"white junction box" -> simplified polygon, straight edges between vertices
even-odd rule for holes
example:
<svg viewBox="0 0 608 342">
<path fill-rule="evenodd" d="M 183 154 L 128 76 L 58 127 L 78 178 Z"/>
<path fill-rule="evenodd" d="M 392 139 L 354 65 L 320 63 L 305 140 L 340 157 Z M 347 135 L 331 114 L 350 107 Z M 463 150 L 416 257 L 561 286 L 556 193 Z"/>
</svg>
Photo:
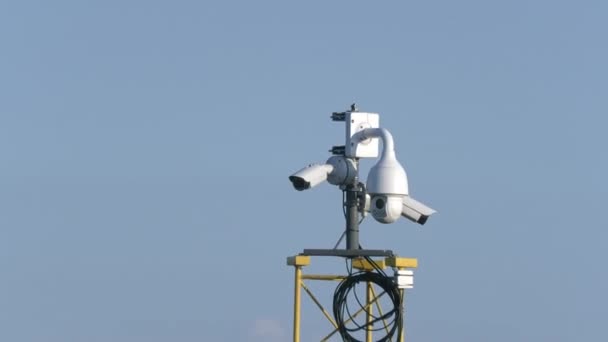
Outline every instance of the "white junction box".
<svg viewBox="0 0 608 342">
<path fill-rule="evenodd" d="M 377 138 L 368 139 L 357 144 L 351 141 L 351 137 L 357 132 L 367 128 L 379 128 L 379 113 L 355 112 L 347 112 L 345 117 L 346 135 L 345 153 L 346 157 L 355 158 L 376 158 L 379 154 L 379 139 Z"/>
<path fill-rule="evenodd" d="M 397 270 L 395 273 L 395 281 L 398 288 L 403 289 L 412 289 L 414 284 L 414 278 L 413 271 L 411 270 Z"/>
</svg>

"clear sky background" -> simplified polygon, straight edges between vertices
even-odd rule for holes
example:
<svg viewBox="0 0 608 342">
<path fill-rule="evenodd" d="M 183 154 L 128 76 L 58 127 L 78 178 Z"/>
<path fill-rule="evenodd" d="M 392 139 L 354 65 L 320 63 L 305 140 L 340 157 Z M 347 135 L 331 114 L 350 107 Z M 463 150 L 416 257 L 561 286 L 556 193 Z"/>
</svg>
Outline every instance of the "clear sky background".
<svg viewBox="0 0 608 342">
<path fill-rule="evenodd" d="M 357 102 L 361 110 L 381 113 L 381 124 L 394 134 L 398 157 L 408 172 L 411 195 L 440 211 L 422 228 L 404 220 L 389 226 L 368 219 L 362 224 L 361 242 L 365 247 L 391 249 L 403 256 L 419 257 L 416 286 L 407 296 L 407 332 L 410 341 L 606 341 L 608 226 L 605 209 L 607 195 L 608 31 L 607 1 L 295 1 L 26 1 L 0 2 L 0 340 L 16 342 L 121 341 L 289 341 L 291 328 L 293 272 L 284 259 L 306 248 L 331 248 L 344 228 L 340 190 L 326 184 L 301 194 L 292 189 L 287 176 L 308 163 L 327 159 L 329 147 L 343 143 L 343 125 L 331 122 L 328 115 Z M 310 300 L 303 298 L 303 341 L 316 341 L 331 329 Z M 343 262 L 318 260 L 310 271 L 344 272 Z M 333 286 L 313 287 L 326 300 L 333 292 Z M 366 171 L 374 162 L 364 161 L 361 166 Z"/>
</svg>

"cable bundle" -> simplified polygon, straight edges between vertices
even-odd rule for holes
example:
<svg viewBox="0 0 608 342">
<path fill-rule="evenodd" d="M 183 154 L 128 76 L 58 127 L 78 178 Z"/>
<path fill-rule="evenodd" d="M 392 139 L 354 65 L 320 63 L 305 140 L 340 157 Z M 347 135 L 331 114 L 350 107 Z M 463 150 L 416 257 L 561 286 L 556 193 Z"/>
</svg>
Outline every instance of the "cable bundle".
<svg viewBox="0 0 608 342">
<path fill-rule="evenodd" d="M 351 274 L 338 285 L 335 291 L 333 301 L 333 312 L 338 328 L 343 340 L 347 342 L 363 342 L 353 337 L 351 334 L 358 331 L 378 331 L 383 329 L 381 328 L 373 329 L 372 324 L 391 318 L 391 322 L 387 326 L 391 326 L 386 336 L 375 341 L 382 342 L 391 340 L 395 333 L 401 334 L 402 326 L 402 315 L 401 296 L 399 290 L 395 285 L 392 278 L 388 276 L 378 268 L 378 272 L 362 272 Z M 358 303 L 361 308 L 365 308 L 365 304 L 360 302 L 354 290 L 357 284 L 361 283 L 365 284 L 368 282 L 375 284 L 383 290 L 376 298 L 384 295 L 388 295 L 393 305 L 392 309 L 379 316 L 372 315 L 372 320 L 370 323 L 358 324 L 352 316 L 347 303 L 348 296 L 352 291 Z M 347 327 L 346 321 L 353 324 L 353 328 Z M 364 310 L 369 313 L 369 308 Z"/>
</svg>

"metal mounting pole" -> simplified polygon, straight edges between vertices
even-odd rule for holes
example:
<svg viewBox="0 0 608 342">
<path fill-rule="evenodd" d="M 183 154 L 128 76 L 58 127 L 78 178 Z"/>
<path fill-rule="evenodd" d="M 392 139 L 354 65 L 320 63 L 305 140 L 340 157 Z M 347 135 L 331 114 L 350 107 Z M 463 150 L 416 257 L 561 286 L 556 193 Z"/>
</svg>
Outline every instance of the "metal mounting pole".
<svg viewBox="0 0 608 342">
<path fill-rule="evenodd" d="M 294 342 L 300 342 L 300 321 L 301 289 L 301 281 L 302 273 L 301 266 L 297 265 L 293 268 L 295 268 L 295 273 L 294 302 L 293 339 Z"/>
<path fill-rule="evenodd" d="M 358 202 L 358 185 L 348 185 L 346 189 L 346 204 L 345 202 L 346 210 L 346 250 L 352 250 L 359 249 L 359 225 Z"/>
<path fill-rule="evenodd" d="M 404 289 L 400 289 L 401 298 L 400 301 L 400 308 L 398 309 L 402 310 L 402 313 L 401 322 L 395 322 L 398 323 L 401 325 L 401 333 L 399 337 L 399 342 L 405 342 L 405 322 L 404 324 L 405 318 L 404 299 L 405 295 L 405 291 Z"/>
<path fill-rule="evenodd" d="M 368 307 L 366 311 L 366 342 L 373 342 L 373 328 L 372 324 L 373 318 L 373 308 L 372 301 L 374 296 L 373 291 L 373 286 L 371 282 L 366 282 L 366 300 Z M 376 304 L 379 305 L 378 301 L 376 301 Z"/>
</svg>

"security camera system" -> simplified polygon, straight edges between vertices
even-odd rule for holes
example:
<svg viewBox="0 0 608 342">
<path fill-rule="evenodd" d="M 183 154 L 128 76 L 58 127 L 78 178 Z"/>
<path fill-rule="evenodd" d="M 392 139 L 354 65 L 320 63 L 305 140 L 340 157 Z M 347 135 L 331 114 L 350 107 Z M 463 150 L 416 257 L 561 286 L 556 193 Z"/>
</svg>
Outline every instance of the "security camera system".
<svg viewBox="0 0 608 342">
<path fill-rule="evenodd" d="M 436 211 L 410 197 L 406 172 L 396 157 L 394 143 L 392 135 L 387 129 L 379 127 L 379 114 L 373 113 L 358 112 L 354 107 L 350 111 L 332 114 L 332 121 L 344 121 L 346 125 L 346 140 L 344 146 L 334 146 L 330 151 L 335 155 L 328 159 L 325 164 L 312 164 L 298 171 L 289 177 L 295 189 L 300 191 L 312 188 L 327 180 L 331 184 L 339 186 L 346 194 L 346 205 L 348 210 L 347 225 L 347 250 L 359 250 L 358 237 L 354 236 L 354 232 L 358 232 L 358 214 L 365 215 L 367 211 L 371 212 L 373 218 L 380 223 L 394 223 L 402 216 L 422 225 L 426 223 L 429 217 Z M 376 164 L 370 169 L 365 186 L 359 182 L 358 165 L 360 158 L 378 158 L 379 140 L 383 142 L 382 154 Z"/>
<path fill-rule="evenodd" d="M 358 111 L 353 103 L 349 111 L 332 113 L 331 120 L 345 123 L 345 144 L 330 148 L 332 155 L 324 164 L 311 164 L 290 175 L 289 179 L 296 190 L 301 191 L 313 188 L 326 181 L 343 191 L 343 206 L 346 222 L 346 228 L 334 249 L 305 249 L 298 255 L 288 258 L 287 263 L 295 268 L 294 321 L 294 342 L 300 342 L 300 288 L 304 289 L 322 311 L 335 329 L 321 341 L 327 341 L 337 331 L 344 341 L 359 341 L 356 334 L 364 334 L 366 341 L 372 341 L 372 333 L 384 327 L 387 335 L 377 341 L 403 341 L 403 301 L 404 291 L 413 287 L 413 268 L 417 267 L 417 259 L 397 257 L 391 250 L 363 249 L 359 242 L 359 225 L 369 212 L 377 222 L 385 224 L 396 223 L 401 216 L 422 225 L 437 211 L 410 197 L 406 171 L 396 158 L 393 136 L 387 129 L 380 127 L 379 114 Z M 349 276 L 311 275 L 302 275 L 302 267 L 309 265 L 311 256 L 324 256 L 343 257 L 350 266 Z M 303 279 L 316 280 L 335 280 L 342 279 L 334 293 L 333 319 L 304 284 Z M 359 179 L 359 161 L 363 158 L 379 158 L 370 170 L 365 183 Z M 394 308 L 383 313 L 377 300 L 386 294 Z M 366 300 L 363 304 L 357 297 L 355 289 L 359 283 L 366 284 Z M 353 302 L 352 293 L 361 310 L 352 313 L 347 304 Z M 357 322 L 356 315 L 365 311 L 365 322 Z M 387 267 L 393 267 L 394 276 L 389 276 L 383 271 Z M 345 249 L 337 248 L 344 237 L 346 237 Z M 372 314 L 374 305 L 378 308 L 379 316 Z M 382 140 L 382 153 L 378 152 Z M 361 272 L 353 273 L 353 267 Z M 385 259 L 371 259 L 378 256 Z"/>
</svg>

